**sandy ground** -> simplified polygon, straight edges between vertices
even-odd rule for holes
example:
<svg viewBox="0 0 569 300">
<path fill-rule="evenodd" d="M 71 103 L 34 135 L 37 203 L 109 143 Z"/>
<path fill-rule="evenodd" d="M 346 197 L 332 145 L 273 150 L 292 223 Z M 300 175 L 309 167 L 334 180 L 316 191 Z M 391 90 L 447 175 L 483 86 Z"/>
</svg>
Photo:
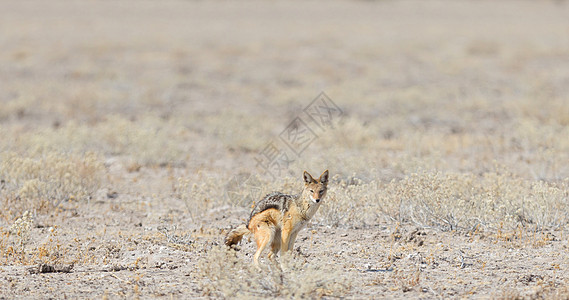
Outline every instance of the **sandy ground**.
<svg viewBox="0 0 569 300">
<path fill-rule="evenodd" d="M 17 240 L 7 232 L 22 211 L 6 207 L 1 222 L 0 299 L 127 298 L 213 298 L 233 296 L 213 290 L 215 279 L 202 268 L 229 229 L 248 218 L 248 204 L 203 205 L 226 197 L 226 182 L 240 173 L 259 173 L 254 155 L 287 126 L 323 90 L 343 111 L 340 140 L 319 130 L 319 139 L 270 187 L 294 192 L 297 187 L 279 183 L 284 176 L 299 184 L 302 168 L 321 173 L 327 166 L 337 177 L 331 182 L 338 196 L 340 180 L 360 180 L 380 187 L 421 167 L 480 174 L 501 163 L 523 179 L 556 183 L 569 176 L 566 138 L 555 138 L 555 134 L 565 134 L 568 123 L 566 104 L 569 82 L 569 5 L 563 1 L 340 1 L 327 2 L 91 1 L 0 1 L 0 111 L 0 131 L 9 137 L 2 149 L 25 154 L 33 139 L 59 151 L 99 152 L 104 166 L 103 182 L 89 200 L 65 201 L 56 209 L 37 211 L 23 258 L 8 251 L 16 248 Z M 325 281 L 344 283 L 341 288 L 309 293 L 305 297 L 376 298 L 568 298 L 569 241 L 565 224 L 555 227 L 513 229 L 491 226 L 470 230 L 452 230 L 386 218 L 361 223 L 348 218 L 332 224 L 326 211 L 299 234 L 295 258 L 334 276 Z M 177 187 L 180 178 L 209 183 L 181 196 Z M 254 243 L 244 243 L 235 255 L 246 266 L 254 252 Z M 290 297 L 264 290 L 265 294 L 243 294 L 261 297 Z M 551 134 L 535 124 L 556 124 Z M 519 116 L 531 117 L 536 123 L 517 122 Z M 543 152 L 533 151 L 534 141 L 540 141 Z M 113 138 L 116 134 L 130 137 L 127 142 Z M 336 196 L 343 201 L 368 201 L 363 198 L 346 199 Z M 347 203 L 335 212 L 350 211 Z M 495 137 L 502 143 L 484 143 Z M 51 261 L 42 271 L 42 259 Z"/>
</svg>

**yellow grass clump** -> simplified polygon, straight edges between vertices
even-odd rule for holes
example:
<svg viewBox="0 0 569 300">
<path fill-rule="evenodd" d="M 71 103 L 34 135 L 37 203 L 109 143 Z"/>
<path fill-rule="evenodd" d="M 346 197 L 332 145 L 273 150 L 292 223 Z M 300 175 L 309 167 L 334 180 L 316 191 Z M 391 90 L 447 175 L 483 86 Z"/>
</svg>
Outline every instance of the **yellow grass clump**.
<svg viewBox="0 0 569 300">
<path fill-rule="evenodd" d="M 19 155 L 13 151 L 0 154 L 0 178 L 2 182 L 2 188 L 0 192 L 0 200 L 8 209 L 3 213 L 11 216 L 20 214 L 24 211 L 39 212 L 45 212 L 55 209 L 64 201 L 84 201 L 90 199 L 102 184 L 104 176 L 104 165 L 100 156 L 93 153 L 85 153 L 84 155 L 49 152 L 37 157 Z"/>
</svg>

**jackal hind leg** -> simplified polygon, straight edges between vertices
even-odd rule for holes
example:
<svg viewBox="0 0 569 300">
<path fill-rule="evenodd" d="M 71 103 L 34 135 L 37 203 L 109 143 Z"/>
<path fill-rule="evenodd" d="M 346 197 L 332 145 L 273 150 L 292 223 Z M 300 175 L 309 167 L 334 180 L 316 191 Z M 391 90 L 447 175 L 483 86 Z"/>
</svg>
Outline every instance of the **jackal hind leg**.
<svg viewBox="0 0 569 300">
<path fill-rule="evenodd" d="M 256 267 L 260 269 L 259 258 L 267 246 L 273 242 L 274 238 L 274 230 L 270 227 L 275 227 L 270 225 L 266 222 L 260 222 L 256 225 L 255 234 L 255 238 L 258 248 L 254 256 L 254 263 Z"/>
<path fill-rule="evenodd" d="M 276 267 L 280 270 L 280 265 L 277 260 L 276 257 L 277 253 L 281 250 L 281 235 L 280 230 L 276 230 L 275 233 L 271 246 L 271 250 L 268 254 L 268 258 L 273 264 Z"/>
</svg>

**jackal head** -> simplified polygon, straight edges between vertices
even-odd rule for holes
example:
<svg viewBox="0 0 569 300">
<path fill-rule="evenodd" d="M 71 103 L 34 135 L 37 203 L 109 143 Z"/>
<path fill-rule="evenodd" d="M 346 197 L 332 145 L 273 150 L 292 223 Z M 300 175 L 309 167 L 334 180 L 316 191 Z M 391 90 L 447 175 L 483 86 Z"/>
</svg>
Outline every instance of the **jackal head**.
<svg viewBox="0 0 569 300">
<path fill-rule="evenodd" d="M 307 198 L 314 202 L 314 203 L 318 203 L 325 197 L 327 189 L 328 177 L 328 169 L 321 174 L 318 180 L 315 180 L 308 172 L 304 171 L 303 177 L 304 177 L 305 186 L 303 192 L 303 198 Z"/>
</svg>

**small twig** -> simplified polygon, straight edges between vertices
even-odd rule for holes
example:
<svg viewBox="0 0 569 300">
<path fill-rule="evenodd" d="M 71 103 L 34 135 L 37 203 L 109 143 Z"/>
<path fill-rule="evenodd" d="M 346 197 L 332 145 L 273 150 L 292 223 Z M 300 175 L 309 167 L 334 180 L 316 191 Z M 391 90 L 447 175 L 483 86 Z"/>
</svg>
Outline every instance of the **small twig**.
<svg viewBox="0 0 569 300">
<path fill-rule="evenodd" d="M 462 254 L 464 254 L 462 250 L 458 250 L 461 260 L 461 263 L 460 268 L 462 269 L 466 267 L 467 266 L 471 265 L 473 264 L 465 263 L 465 258 L 468 259 L 472 259 L 472 257 L 466 257 Z"/>
<path fill-rule="evenodd" d="M 129 281 L 125 281 L 127 280 L 122 279 L 116 275 L 112 273 L 110 274 L 113 278 L 114 277 L 124 283 L 128 284 L 132 283 Z"/>
</svg>

